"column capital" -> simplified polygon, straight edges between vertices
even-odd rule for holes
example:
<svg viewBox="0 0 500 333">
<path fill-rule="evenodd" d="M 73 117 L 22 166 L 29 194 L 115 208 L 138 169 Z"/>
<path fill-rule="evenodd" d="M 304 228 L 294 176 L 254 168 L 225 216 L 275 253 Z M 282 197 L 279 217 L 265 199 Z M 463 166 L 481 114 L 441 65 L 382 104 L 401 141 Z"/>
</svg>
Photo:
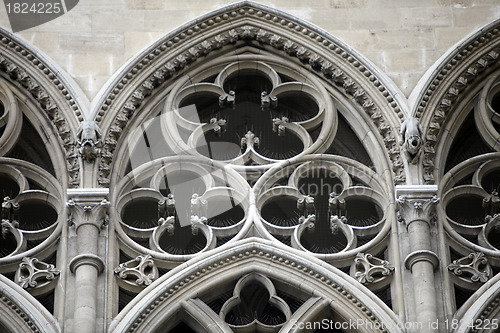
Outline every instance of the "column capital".
<svg viewBox="0 0 500 333">
<path fill-rule="evenodd" d="M 68 224 L 75 227 L 75 231 L 78 232 L 78 229 L 83 225 L 92 225 L 100 230 L 105 224 L 107 222 L 108 208 L 110 204 L 107 198 L 109 191 L 108 189 L 94 188 L 96 189 L 68 189 L 68 200 L 66 204 L 68 211 Z"/>
<path fill-rule="evenodd" d="M 437 196 L 437 185 L 405 185 L 401 186 L 396 186 L 396 202 L 399 220 L 406 223 L 408 225 L 415 221 L 423 221 L 430 224 L 432 208 L 439 202 L 439 198 Z"/>
</svg>

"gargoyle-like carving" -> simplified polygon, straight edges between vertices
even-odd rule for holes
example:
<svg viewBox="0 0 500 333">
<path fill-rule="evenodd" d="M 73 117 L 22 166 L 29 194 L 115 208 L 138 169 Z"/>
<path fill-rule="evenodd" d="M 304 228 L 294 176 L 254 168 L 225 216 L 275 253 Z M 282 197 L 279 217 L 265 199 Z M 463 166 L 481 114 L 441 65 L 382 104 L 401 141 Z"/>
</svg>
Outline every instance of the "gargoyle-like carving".
<svg viewBox="0 0 500 333">
<path fill-rule="evenodd" d="M 175 227 L 175 217 L 173 216 L 168 216 L 167 218 L 163 218 L 163 217 L 158 219 L 158 225 L 161 226 L 165 224 L 167 233 L 171 236 L 174 235 Z"/>
<path fill-rule="evenodd" d="M 16 229 L 20 226 L 19 225 L 17 221 L 11 221 L 7 219 L 2 219 L 1 224 L 2 238 L 5 239 L 6 239 L 11 232 L 12 229 Z"/>
<path fill-rule="evenodd" d="M 221 119 L 214 118 L 210 119 L 210 124 L 215 125 L 213 129 L 214 132 L 216 136 L 221 136 L 226 130 L 226 121 L 225 119 Z"/>
<path fill-rule="evenodd" d="M 493 190 L 490 195 L 484 198 L 482 204 L 482 205 L 486 210 L 486 211 L 492 215 L 494 215 L 500 213 L 500 197 L 498 196 L 498 192 L 495 190 Z"/>
<path fill-rule="evenodd" d="M 231 90 L 228 93 L 219 97 L 219 106 L 223 107 L 223 106 L 227 105 L 231 105 L 234 106 L 235 104 L 235 91 Z"/>
<path fill-rule="evenodd" d="M 135 258 L 119 265 L 119 266 L 114 269 L 114 273 L 117 274 L 120 279 L 124 280 L 139 286 L 143 285 L 146 286 L 150 285 L 159 276 L 157 267 L 154 262 L 150 255 L 140 255 Z"/>
<path fill-rule="evenodd" d="M 423 129 L 420 123 L 417 118 L 412 117 L 408 117 L 403 123 L 400 130 L 401 138 L 400 144 L 404 147 L 409 161 L 413 164 L 417 163 L 419 153 L 420 153 L 423 142 L 422 137 L 423 133 Z"/>
<path fill-rule="evenodd" d="M 305 226 L 308 230 L 309 231 L 313 231 L 315 228 L 316 217 L 315 214 L 311 214 L 306 217 L 305 216 L 301 216 L 298 221 L 300 222 L 298 223 L 305 225 Z"/>
<path fill-rule="evenodd" d="M 314 197 L 307 195 L 297 200 L 297 208 L 302 214 L 303 212 L 303 216 L 307 216 L 315 213 L 315 202 Z"/>
<path fill-rule="evenodd" d="M 175 200 L 174 195 L 170 193 L 164 199 L 159 201 L 158 204 L 158 209 L 159 217 L 172 216 L 176 215 L 175 214 Z"/>
<path fill-rule="evenodd" d="M 277 97 L 273 96 L 269 94 L 265 91 L 262 91 L 261 94 L 261 104 L 262 108 L 267 108 L 272 107 L 272 108 L 276 107 L 278 102 Z"/>
<path fill-rule="evenodd" d="M 330 217 L 330 228 L 333 235 L 337 235 L 339 232 L 341 228 L 341 225 L 346 223 L 347 222 L 347 218 L 344 216 L 338 217 L 340 216 L 334 215 Z"/>
<path fill-rule="evenodd" d="M 81 139 L 78 142 L 79 147 L 78 151 L 79 153 L 85 161 L 90 162 L 94 161 L 98 157 L 100 153 L 102 144 L 100 140 L 102 135 L 101 131 L 99 127 L 95 121 L 91 121 L 85 120 L 80 125 L 77 132 L 77 136 Z"/>
<path fill-rule="evenodd" d="M 17 219 L 17 215 L 19 211 L 20 207 L 18 203 L 13 201 L 9 196 L 5 196 L 3 200 L 2 205 L 2 219 L 12 220 L 16 220 Z"/>
<path fill-rule="evenodd" d="M 490 224 L 494 229 L 496 232 L 500 232 L 500 214 L 494 214 L 492 215 L 487 215 L 485 218 L 485 223 Z"/>
<path fill-rule="evenodd" d="M 340 211 L 344 211 L 346 207 L 345 199 L 339 198 L 336 192 L 333 192 L 329 194 L 329 200 L 328 198 L 329 206 L 329 210 L 331 214 L 336 214 Z"/>
<path fill-rule="evenodd" d="M 359 282 L 363 284 L 367 284 L 381 281 L 382 280 L 391 275 L 395 268 L 389 261 L 380 259 L 368 253 L 358 253 L 354 261 L 355 268 L 355 272 L 354 276 Z"/>
<path fill-rule="evenodd" d="M 18 268 L 16 272 L 15 279 L 16 283 L 20 285 L 24 289 L 39 287 L 39 283 L 45 284 L 55 279 L 60 274 L 60 270 L 56 268 L 53 264 L 48 264 L 38 260 L 37 258 L 24 257 Z"/>
<path fill-rule="evenodd" d="M 489 280 L 492 275 L 492 270 L 485 255 L 480 252 L 478 253 L 474 252 L 465 257 L 453 261 L 449 266 L 448 264 L 448 269 L 461 278 L 473 282 L 481 282 L 483 283 Z"/>
<path fill-rule="evenodd" d="M 242 151 L 245 151 L 251 146 L 258 148 L 260 143 L 260 139 L 259 138 L 255 136 L 255 134 L 250 131 L 248 131 L 246 135 L 241 139 L 241 143 L 240 146 Z"/>
<path fill-rule="evenodd" d="M 200 196 L 198 194 L 194 193 L 192 196 L 191 201 L 191 214 L 192 216 L 205 217 L 207 216 L 208 202 Z"/>
<path fill-rule="evenodd" d="M 202 216 L 204 217 L 194 216 L 192 214 L 191 219 L 191 229 L 193 236 L 199 235 L 198 234 L 199 230 L 202 226 L 206 225 L 207 221 L 208 221 L 206 217 Z"/>
<path fill-rule="evenodd" d="M 275 118 L 272 120 L 273 126 L 273 131 L 277 133 L 279 137 L 280 136 L 284 136 L 286 131 L 286 129 L 285 124 L 289 121 L 287 117 L 284 117 L 280 118 Z"/>
</svg>

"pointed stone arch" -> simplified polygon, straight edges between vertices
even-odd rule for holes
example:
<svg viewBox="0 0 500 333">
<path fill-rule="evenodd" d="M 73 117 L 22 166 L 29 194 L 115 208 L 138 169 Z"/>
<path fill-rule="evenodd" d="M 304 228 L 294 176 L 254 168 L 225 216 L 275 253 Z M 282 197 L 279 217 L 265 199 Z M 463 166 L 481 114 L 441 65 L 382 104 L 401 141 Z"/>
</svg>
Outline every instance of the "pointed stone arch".
<svg viewBox="0 0 500 333">
<path fill-rule="evenodd" d="M 391 164 L 389 174 L 398 184 L 405 181 L 404 163 L 399 153 L 397 134 L 401 121 L 408 113 L 406 99 L 396 86 L 375 66 L 360 54 L 338 39 L 322 30 L 293 16 L 265 6 L 248 1 L 242 1 L 205 15 L 183 26 L 162 38 L 146 49 L 128 63 L 111 79 L 106 88 L 97 96 L 92 114 L 103 130 L 105 142 L 99 168 L 99 186 L 108 186 L 115 151 L 123 133 L 127 132 L 129 121 L 139 113 L 142 106 L 161 89 L 165 89 L 181 75 L 194 66 L 223 54 L 231 54 L 243 46 L 253 43 L 265 51 L 290 60 L 328 82 L 343 94 L 362 111 L 373 126 L 376 137 L 385 152 L 387 161 Z"/>
<path fill-rule="evenodd" d="M 78 86 L 54 61 L 18 36 L 0 28 L 0 73 L 1 79 L 6 81 L 13 89 L 26 96 L 26 100 L 36 108 L 38 112 L 33 112 L 33 118 L 52 127 L 53 134 L 48 131 L 45 135 L 47 140 L 57 152 L 57 158 L 62 161 L 57 167 L 60 171 L 61 183 L 75 186 L 79 186 L 79 164 L 76 149 L 76 132 L 79 122 L 83 120 L 88 109 L 88 102 Z M 65 178 L 68 173 L 69 181 Z"/>
<path fill-rule="evenodd" d="M 438 155 L 436 151 L 438 143 L 445 133 L 443 125 L 453 114 L 452 110 L 463 101 L 464 97 L 473 92 L 477 87 L 482 85 L 488 76 L 500 67 L 500 18 L 477 30 L 454 46 L 435 63 L 426 73 L 415 88 L 409 99 L 412 115 L 419 119 L 424 129 L 424 138 L 425 142 L 422 163 L 424 181 L 428 184 L 435 184 L 439 171 L 434 164 Z"/>
<path fill-rule="evenodd" d="M 488 332 L 490 329 L 495 330 L 499 327 L 498 318 L 500 311 L 500 275 L 497 275 L 483 285 L 461 308 L 455 315 L 457 325 L 453 332 L 455 333 L 478 332 Z"/>
<path fill-rule="evenodd" d="M 13 332 L 31 333 L 35 332 L 46 333 L 59 333 L 61 330 L 55 318 L 41 305 L 35 306 L 37 302 L 34 298 L 19 286 L 4 276 L 0 274 L 0 299 L 1 307 L 0 328 L 5 327 L 8 331 Z"/>
<path fill-rule="evenodd" d="M 315 258 L 306 258 L 303 253 L 286 248 L 278 243 L 258 238 L 250 238 L 238 242 L 229 247 L 223 247 L 218 254 L 203 255 L 181 265 L 156 281 L 142 293 L 137 296 L 111 323 L 109 333 L 155 331 L 160 325 L 164 328 L 168 319 L 177 320 L 174 327 L 181 319 L 170 316 L 180 315 L 193 319 L 198 325 L 203 324 L 208 332 L 225 332 L 222 323 L 204 303 L 198 300 L 199 295 L 214 289 L 228 281 L 237 279 L 248 273 L 257 273 L 285 284 L 292 290 L 312 296 L 292 317 L 296 321 L 312 321 L 326 309 L 330 308 L 344 320 L 361 323 L 356 329 L 360 332 L 403 332 L 404 325 L 390 309 L 383 302 L 357 282 L 329 265 Z M 292 327 L 292 319 L 284 325 Z"/>
</svg>

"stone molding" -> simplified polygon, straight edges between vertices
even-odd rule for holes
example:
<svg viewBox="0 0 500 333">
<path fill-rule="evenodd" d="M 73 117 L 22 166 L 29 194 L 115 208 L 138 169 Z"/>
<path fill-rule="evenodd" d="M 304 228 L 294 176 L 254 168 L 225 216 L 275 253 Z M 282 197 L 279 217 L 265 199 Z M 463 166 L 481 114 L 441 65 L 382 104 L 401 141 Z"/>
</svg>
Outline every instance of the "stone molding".
<svg viewBox="0 0 500 333">
<path fill-rule="evenodd" d="M 254 238 L 250 238 L 239 242 L 230 248 L 222 250 L 218 255 L 202 255 L 196 261 L 173 270 L 156 281 L 149 288 L 157 291 L 141 297 L 136 297 L 115 319 L 111 325 L 109 331 L 114 333 L 123 332 L 139 332 L 147 325 L 157 320 L 153 318 L 166 312 L 166 307 L 178 306 L 184 296 L 192 295 L 195 289 L 200 293 L 199 287 L 207 289 L 207 281 L 215 274 L 221 278 L 216 282 L 221 284 L 223 280 L 232 279 L 240 274 L 245 275 L 245 267 L 251 268 L 250 272 L 263 274 L 273 279 L 279 278 L 288 281 L 308 281 L 301 283 L 300 289 L 305 290 L 312 287 L 315 295 L 331 300 L 329 304 L 337 304 L 347 310 L 356 312 L 358 318 L 362 318 L 374 323 L 374 327 L 381 327 L 375 332 L 402 332 L 399 328 L 401 324 L 392 312 L 377 298 L 368 297 L 367 291 L 363 292 L 364 287 L 349 277 L 342 277 L 343 273 L 332 267 L 323 267 L 324 263 L 312 257 L 308 259 L 295 250 L 280 251 L 281 246 L 276 247 L 270 241 Z M 277 269 L 269 270 L 269 265 L 274 265 Z M 220 274 L 229 271 L 234 272 L 230 274 Z M 290 275 L 297 275 L 297 279 L 293 279 Z M 177 274 L 182 270 L 184 274 Z M 385 325 L 382 330 L 382 321 Z M 304 280 L 298 277 L 303 276 Z"/>
<path fill-rule="evenodd" d="M 83 93 L 79 89 L 77 84 L 71 79 L 66 77 L 61 69 L 39 51 L 10 32 L 0 28 L 0 72 L 2 77 L 16 85 L 20 90 L 25 90 L 27 95 L 33 99 L 53 125 L 54 130 L 58 135 L 57 137 L 61 148 L 65 154 L 70 186 L 78 186 L 80 181 L 79 166 L 75 144 L 75 136 L 73 132 L 74 124 L 83 120 L 83 113 L 87 107 L 86 102 L 82 99 Z"/>
<path fill-rule="evenodd" d="M 174 32 L 153 45 L 136 59 L 129 63 L 96 104 L 96 121 L 108 130 L 105 136 L 102 156 L 99 169 L 99 186 L 108 186 L 113 155 L 122 134 L 129 121 L 145 102 L 147 98 L 187 69 L 191 64 L 228 45 L 237 45 L 253 42 L 260 43 L 269 49 L 291 58 L 314 71 L 327 80 L 367 114 L 377 128 L 388 152 L 388 158 L 392 163 L 395 182 L 400 183 L 405 181 L 404 165 L 400 155 L 394 128 L 399 125 L 406 112 L 406 102 L 402 100 L 402 96 L 375 67 L 350 48 L 326 33 L 296 20 L 288 15 L 258 4 L 244 1 L 202 17 L 194 23 Z M 111 109 L 113 114 L 107 115 Z"/>
<path fill-rule="evenodd" d="M 96 268 L 99 274 L 103 272 L 105 267 L 104 261 L 99 257 L 97 255 L 89 254 L 83 254 L 75 256 L 71 261 L 70 260 L 69 266 L 71 273 L 75 273 L 78 267 L 83 266 L 92 266 Z"/>
<path fill-rule="evenodd" d="M 434 269 L 438 268 L 439 263 L 439 259 L 437 255 L 437 254 L 432 251 L 428 250 L 420 250 L 410 253 L 405 259 L 404 261 L 405 267 L 412 272 L 414 264 L 424 261 L 431 263 Z"/>
<path fill-rule="evenodd" d="M 382 281 L 390 277 L 395 269 L 394 265 L 392 265 L 389 261 L 385 260 L 375 257 L 371 254 L 367 253 L 359 253 L 354 260 L 354 277 L 361 283 L 367 285 L 373 284 L 377 284 Z"/>
<path fill-rule="evenodd" d="M 150 255 L 140 255 L 135 258 L 120 264 L 114 269 L 114 273 L 118 276 L 116 277 L 128 285 L 144 287 L 142 286 L 148 286 L 155 280 L 159 277 L 158 269 L 153 259 Z M 147 270 L 151 270 L 148 273 Z"/>
<path fill-rule="evenodd" d="M 38 333 L 42 332 L 47 333 L 60 333 L 61 330 L 56 319 L 42 306 L 35 306 L 36 300 L 30 294 L 17 284 L 0 274 L 0 301 L 2 313 L 7 319 L 1 322 L 13 331 L 25 333 Z"/>
<path fill-rule="evenodd" d="M 448 55 L 433 68 L 429 69 L 428 73 L 414 91 L 420 94 L 409 98 L 415 101 L 412 112 L 421 121 L 424 126 L 425 143 L 423 148 L 424 156 L 423 160 L 424 180 L 426 184 L 435 184 L 435 167 L 433 162 L 435 157 L 437 144 L 440 136 L 442 127 L 451 111 L 469 90 L 474 85 L 499 66 L 500 58 L 500 18 L 481 29 L 460 43 L 457 47 L 453 47 Z"/>
<path fill-rule="evenodd" d="M 108 210 L 111 203 L 107 200 L 108 190 L 106 189 L 89 189 L 81 190 L 77 189 L 72 191 L 68 191 L 68 195 L 69 199 L 66 204 L 68 209 L 68 224 L 75 227 L 75 232 L 77 232 L 80 227 L 84 225 L 93 225 L 99 230 L 103 228 L 108 222 Z"/>
<path fill-rule="evenodd" d="M 408 185 L 404 186 L 396 186 L 396 200 L 399 222 L 404 222 L 407 226 L 413 222 L 418 221 L 423 221 L 429 224 L 431 223 L 432 215 L 432 210 L 437 203 L 439 203 L 439 199 L 437 196 L 437 186 L 429 185 Z"/>
</svg>

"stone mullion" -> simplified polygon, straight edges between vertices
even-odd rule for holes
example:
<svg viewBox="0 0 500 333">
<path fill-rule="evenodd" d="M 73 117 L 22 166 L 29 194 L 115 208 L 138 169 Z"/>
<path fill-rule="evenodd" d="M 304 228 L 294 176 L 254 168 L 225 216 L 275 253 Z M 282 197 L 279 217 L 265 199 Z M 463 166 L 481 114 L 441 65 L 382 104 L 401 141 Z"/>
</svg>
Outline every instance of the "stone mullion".
<svg viewBox="0 0 500 333">
<path fill-rule="evenodd" d="M 74 290 L 74 313 L 73 318 L 74 322 L 73 326 L 76 331 L 83 333 L 92 333 L 97 331 L 97 324 L 98 316 L 97 311 L 99 298 L 97 294 L 99 276 L 103 272 L 105 264 L 99 256 L 98 250 L 99 246 L 99 235 L 104 223 L 106 222 L 109 203 L 106 199 L 107 191 L 87 189 L 85 190 L 76 190 L 69 194 L 70 200 L 68 201 L 69 219 L 70 224 L 75 228 L 76 238 L 78 253 L 70 262 L 70 270 L 75 275 Z"/>
<path fill-rule="evenodd" d="M 431 214 L 433 207 L 439 200 L 436 195 L 437 191 L 437 186 L 428 186 L 417 185 L 413 186 L 396 186 L 396 194 L 399 213 L 401 220 L 406 226 L 407 235 L 409 243 L 409 250 L 404 261 L 404 265 L 411 273 L 412 292 L 413 304 L 407 302 L 407 307 L 412 307 L 409 312 L 415 313 L 416 323 L 421 326 L 414 332 L 424 333 L 439 332 L 438 324 L 439 314 L 438 307 L 441 302 L 438 299 L 440 294 L 436 288 L 435 276 L 434 272 L 439 263 L 438 257 L 433 251 L 431 242 L 433 235 L 431 232 Z"/>
</svg>

